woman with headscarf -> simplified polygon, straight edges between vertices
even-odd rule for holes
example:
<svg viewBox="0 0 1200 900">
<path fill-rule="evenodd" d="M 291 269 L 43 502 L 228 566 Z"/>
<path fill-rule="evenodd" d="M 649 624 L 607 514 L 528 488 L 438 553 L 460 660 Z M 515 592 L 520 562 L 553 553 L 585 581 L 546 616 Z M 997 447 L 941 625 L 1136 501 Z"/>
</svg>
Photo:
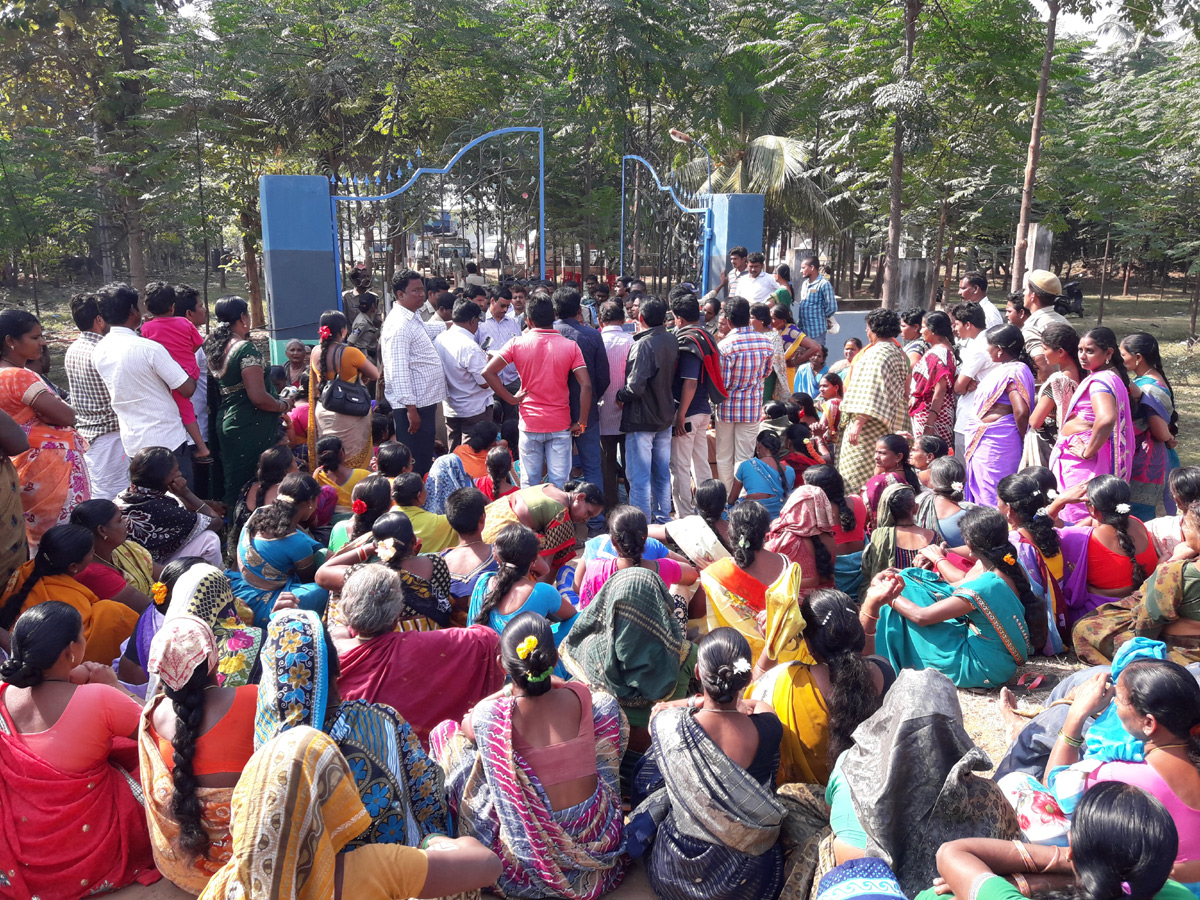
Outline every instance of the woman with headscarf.
<svg viewBox="0 0 1200 900">
<path fill-rule="evenodd" d="M 870 540 L 863 552 L 861 563 L 862 576 L 859 592 L 860 599 L 864 597 L 876 575 L 888 569 L 906 569 L 916 565 L 919 553 L 935 541 L 936 536 L 933 530 L 916 525 L 917 501 L 912 488 L 906 483 L 888 485 L 880 496 L 876 518 L 876 526 L 871 532 Z"/>
<path fill-rule="evenodd" d="M 260 748 L 250 760 L 234 792 L 231 807 L 231 858 L 213 877 L 201 895 L 202 900 L 272 900 L 327 900 L 339 896 L 376 900 L 402 900 L 409 897 L 438 897 L 491 885 L 501 870 L 495 855 L 471 838 L 431 837 L 424 849 L 386 844 L 369 844 L 347 852 L 369 830 L 372 820 L 356 789 L 353 768 L 330 737 L 311 727 L 299 726 L 283 733 Z"/>
<path fill-rule="evenodd" d="M 796 599 L 801 601 L 811 590 L 821 587 L 832 587 L 834 583 L 834 560 L 837 550 L 834 535 L 836 519 L 832 505 L 824 492 L 818 487 L 805 484 L 793 490 L 779 515 L 772 523 L 765 542 L 765 549 L 782 554 L 801 568 L 800 591 Z"/>
<path fill-rule="evenodd" d="M 299 724 L 315 727 L 329 734 L 337 743 L 348 762 L 371 820 L 367 829 L 353 840 L 354 846 L 377 843 L 399 843 L 415 846 L 430 834 L 447 832 L 447 818 L 442 773 L 426 754 L 409 724 L 390 707 L 361 700 L 342 701 L 338 689 L 338 655 L 317 613 L 299 609 L 283 611 L 272 617 L 263 651 L 263 677 L 259 689 L 255 728 L 256 748 Z"/>
</svg>

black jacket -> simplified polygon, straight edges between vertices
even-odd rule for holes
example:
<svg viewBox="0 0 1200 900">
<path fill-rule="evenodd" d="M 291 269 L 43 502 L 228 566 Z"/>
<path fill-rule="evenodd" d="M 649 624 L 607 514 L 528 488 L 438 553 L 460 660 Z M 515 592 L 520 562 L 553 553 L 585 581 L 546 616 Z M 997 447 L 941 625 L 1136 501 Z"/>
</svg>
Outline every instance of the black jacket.
<svg viewBox="0 0 1200 900">
<path fill-rule="evenodd" d="M 636 334 L 627 360 L 625 385 L 616 393 L 616 399 L 623 404 L 621 422 L 622 432 L 656 432 L 672 426 L 676 414 L 672 388 L 679 352 L 677 338 L 661 325 Z"/>
</svg>

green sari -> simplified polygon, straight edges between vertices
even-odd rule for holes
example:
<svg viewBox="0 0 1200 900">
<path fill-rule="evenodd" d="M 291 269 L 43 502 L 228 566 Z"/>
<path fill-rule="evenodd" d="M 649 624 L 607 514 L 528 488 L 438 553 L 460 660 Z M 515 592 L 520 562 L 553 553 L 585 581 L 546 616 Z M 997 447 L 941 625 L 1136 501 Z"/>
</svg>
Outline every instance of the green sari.
<svg viewBox="0 0 1200 900">
<path fill-rule="evenodd" d="M 214 370 L 220 393 L 218 420 L 218 436 L 225 487 L 224 503 L 231 509 L 235 506 L 242 488 L 255 477 L 261 453 L 277 443 L 281 432 L 280 413 L 259 410 L 250 399 L 243 380 L 243 370 L 254 367 L 261 369 L 266 390 L 274 396 L 272 387 L 265 377 L 267 367 L 260 352 L 250 340 L 231 342 L 219 369 Z"/>
<path fill-rule="evenodd" d="M 947 676 L 959 687 L 998 687 L 1008 681 L 1030 653 L 1023 607 L 1018 597 L 995 572 L 987 572 L 952 588 L 933 573 L 916 567 L 903 570 L 905 585 L 902 597 L 923 608 L 952 596 L 967 600 L 974 608 L 964 616 L 927 626 L 916 625 L 887 606 L 881 607 L 876 639 L 876 652 L 886 658 L 895 669 L 933 669 Z"/>
</svg>

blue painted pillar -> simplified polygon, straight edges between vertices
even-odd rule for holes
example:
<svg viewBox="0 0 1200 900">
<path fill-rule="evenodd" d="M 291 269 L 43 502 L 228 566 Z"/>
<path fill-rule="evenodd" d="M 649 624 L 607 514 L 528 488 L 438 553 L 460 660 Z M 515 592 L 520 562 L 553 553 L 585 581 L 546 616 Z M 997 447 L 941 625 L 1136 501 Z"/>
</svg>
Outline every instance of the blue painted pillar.
<svg viewBox="0 0 1200 900">
<path fill-rule="evenodd" d="M 320 315 L 324 310 L 342 307 L 338 285 L 338 261 L 329 180 L 322 176 L 265 175 L 260 178 L 260 201 L 262 214 L 263 262 L 265 271 L 272 363 L 283 364 L 285 343 L 295 337 L 314 344 Z"/>
<path fill-rule="evenodd" d="M 717 286 L 727 265 L 729 249 L 736 246 L 745 246 L 749 252 L 762 251 L 764 227 L 765 197 L 761 194 L 717 194 L 712 196 L 713 237 L 707 262 L 710 289 Z"/>
</svg>

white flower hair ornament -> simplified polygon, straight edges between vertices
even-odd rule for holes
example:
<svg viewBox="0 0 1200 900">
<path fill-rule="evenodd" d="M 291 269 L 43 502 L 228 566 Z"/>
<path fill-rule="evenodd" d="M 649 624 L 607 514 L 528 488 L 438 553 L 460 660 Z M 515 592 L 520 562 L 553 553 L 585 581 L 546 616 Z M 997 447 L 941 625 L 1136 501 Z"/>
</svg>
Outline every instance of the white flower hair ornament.
<svg viewBox="0 0 1200 900">
<path fill-rule="evenodd" d="M 732 668 L 735 674 L 740 674 L 749 673 L 752 669 L 750 662 L 745 658 L 739 658 L 734 661 Z"/>
<path fill-rule="evenodd" d="M 1051 501 L 1055 500 L 1058 496 L 1058 492 L 1054 489 L 1047 489 L 1046 494 L 1047 498 Z"/>
<path fill-rule="evenodd" d="M 964 487 L 963 482 L 954 481 L 951 485 L 952 489 L 956 492 L 962 491 Z"/>
<path fill-rule="evenodd" d="M 380 560 L 386 563 L 393 559 L 396 553 L 396 543 L 394 538 L 385 538 L 376 545 L 376 554 Z"/>
<path fill-rule="evenodd" d="M 1131 508 L 1130 504 L 1126 503 L 1120 503 L 1115 506 L 1115 510 L 1118 514 L 1123 515 L 1127 515 L 1131 512 Z"/>
</svg>

